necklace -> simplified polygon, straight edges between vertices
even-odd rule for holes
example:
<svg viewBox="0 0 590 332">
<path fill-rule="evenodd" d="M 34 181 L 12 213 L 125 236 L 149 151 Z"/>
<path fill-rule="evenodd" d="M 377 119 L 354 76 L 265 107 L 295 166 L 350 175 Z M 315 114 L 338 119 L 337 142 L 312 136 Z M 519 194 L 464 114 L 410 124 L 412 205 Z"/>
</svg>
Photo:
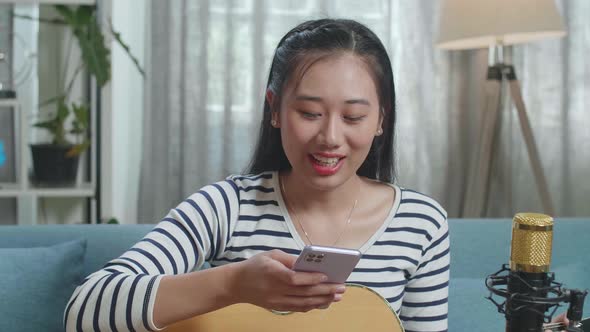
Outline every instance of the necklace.
<svg viewBox="0 0 590 332">
<path fill-rule="evenodd" d="M 286 196 L 286 191 L 284 183 L 284 178 L 279 177 L 279 181 L 281 186 L 283 197 L 288 209 L 290 208 L 293 213 L 294 218 L 297 223 L 300 227 L 310 245 L 313 245 L 313 242 L 310 237 L 308 233 L 305 229 L 302 223 L 301 223 L 293 205 L 288 203 Z M 331 246 L 335 246 L 341 238 L 351 221 L 351 217 L 357 205 L 358 201 L 358 196 L 355 200 L 346 220 L 346 222 L 335 241 L 333 242 Z M 358 195 L 360 195 L 360 186 Z"/>
</svg>

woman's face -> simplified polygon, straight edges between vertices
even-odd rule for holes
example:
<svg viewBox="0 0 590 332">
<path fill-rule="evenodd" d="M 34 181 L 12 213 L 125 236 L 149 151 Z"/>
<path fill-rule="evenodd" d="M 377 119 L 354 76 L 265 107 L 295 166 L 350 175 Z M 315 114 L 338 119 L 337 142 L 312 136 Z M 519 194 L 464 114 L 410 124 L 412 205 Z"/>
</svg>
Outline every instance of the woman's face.
<svg viewBox="0 0 590 332">
<path fill-rule="evenodd" d="M 381 126 L 380 105 L 375 83 L 367 68 L 367 64 L 361 58 L 349 53 L 344 53 L 339 55 L 326 57 L 312 64 L 305 72 L 298 83 L 291 81 L 285 86 L 279 112 L 273 112 L 273 118 L 276 122 L 276 127 L 280 127 L 283 147 L 295 175 L 301 180 L 320 190 L 326 190 L 345 183 L 355 175 L 367 156 L 373 140 Z M 269 99 L 273 97 L 269 92 Z"/>
</svg>

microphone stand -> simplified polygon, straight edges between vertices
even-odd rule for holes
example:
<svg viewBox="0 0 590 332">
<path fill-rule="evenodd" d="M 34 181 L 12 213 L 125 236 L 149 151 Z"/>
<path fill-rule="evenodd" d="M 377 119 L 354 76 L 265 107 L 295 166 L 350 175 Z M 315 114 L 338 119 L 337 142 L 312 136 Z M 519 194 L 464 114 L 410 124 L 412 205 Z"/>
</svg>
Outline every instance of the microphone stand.
<svg viewBox="0 0 590 332">
<path fill-rule="evenodd" d="M 508 286 L 509 277 L 514 278 L 515 274 L 510 275 L 510 269 L 505 263 L 500 270 L 486 278 L 485 282 L 490 294 L 487 298 L 496 306 L 499 313 L 504 314 L 507 320 L 519 314 L 526 312 L 532 312 L 538 315 L 546 323 L 539 332 L 547 330 L 554 331 L 583 332 L 581 325 L 583 311 L 584 301 L 588 291 L 575 289 L 565 289 L 562 284 L 555 281 L 553 272 L 546 273 L 546 276 L 550 283 L 549 287 L 537 287 L 528 283 L 525 279 L 519 281 L 528 287 L 526 292 L 510 294 L 507 288 L 500 288 L 496 286 Z M 562 302 L 569 303 L 567 314 L 569 321 L 568 327 L 561 323 L 550 323 L 551 319 Z M 506 299 L 506 301 L 499 303 L 493 298 L 492 294 L 497 295 Z M 546 297 L 535 295 L 540 293 L 550 295 Z M 550 309 L 549 315 L 544 313 Z M 512 302 L 512 305 L 507 305 L 508 302 Z"/>
</svg>

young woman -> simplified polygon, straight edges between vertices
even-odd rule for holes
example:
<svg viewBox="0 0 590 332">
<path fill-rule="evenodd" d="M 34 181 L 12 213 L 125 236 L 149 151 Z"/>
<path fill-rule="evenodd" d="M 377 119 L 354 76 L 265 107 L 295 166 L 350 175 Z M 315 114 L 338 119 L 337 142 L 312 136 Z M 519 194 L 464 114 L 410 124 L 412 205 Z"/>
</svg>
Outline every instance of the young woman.
<svg viewBox="0 0 590 332">
<path fill-rule="evenodd" d="M 75 291 L 65 313 L 66 330 L 156 330 L 177 321 L 237 303 L 249 303 L 275 310 L 304 311 L 322 307 L 342 299 L 344 285 L 324 283 L 323 274 L 294 272 L 291 267 L 305 243 L 358 249 L 364 255 L 347 281 L 371 287 L 386 299 L 400 317 L 407 331 L 443 331 L 447 329 L 447 304 L 449 269 L 449 240 L 445 210 L 433 199 L 411 190 L 403 189 L 394 184 L 395 94 L 390 60 L 381 42 L 368 28 L 354 21 L 323 19 L 303 23 L 286 34 L 278 44 L 271 66 L 258 145 L 247 176 L 231 176 L 225 180 L 205 187 L 174 208 L 145 238 L 121 256 L 90 276 Z M 214 268 L 198 270 L 206 261 Z"/>
</svg>

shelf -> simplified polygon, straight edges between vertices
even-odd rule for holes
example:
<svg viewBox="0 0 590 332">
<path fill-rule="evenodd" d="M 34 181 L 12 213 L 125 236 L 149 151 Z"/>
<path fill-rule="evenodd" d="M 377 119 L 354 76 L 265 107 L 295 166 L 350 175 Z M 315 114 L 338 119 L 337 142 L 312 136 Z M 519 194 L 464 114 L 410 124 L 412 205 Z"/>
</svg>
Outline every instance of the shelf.
<svg viewBox="0 0 590 332">
<path fill-rule="evenodd" d="M 19 100 L 10 98 L 11 99 L 0 99 L 0 107 L 14 107 L 18 105 L 18 101 Z M 0 3 L 2 3 L 2 0 L 0 0 Z"/>
<path fill-rule="evenodd" d="M 16 184 L 0 183 L 0 197 L 15 197 L 19 196 L 22 191 L 20 185 Z"/>
<path fill-rule="evenodd" d="M 82 5 L 95 5 L 97 0 L 0 0 L 0 3 L 13 4 L 54 4 L 75 5 L 77 4 Z"/>
<path fill-rule="evenodd" d="M 0 184 L 0 197 L 20 197 L 24 196 L 49 197 L 56 197 L 54 198 L 63 197 L 93 197 L 95 193 L 91 183 L 84 183 L 79 186 L 55 188 L 34 187 L 26 189 L 22 189 L 16 184 Z"/>
</svg>

